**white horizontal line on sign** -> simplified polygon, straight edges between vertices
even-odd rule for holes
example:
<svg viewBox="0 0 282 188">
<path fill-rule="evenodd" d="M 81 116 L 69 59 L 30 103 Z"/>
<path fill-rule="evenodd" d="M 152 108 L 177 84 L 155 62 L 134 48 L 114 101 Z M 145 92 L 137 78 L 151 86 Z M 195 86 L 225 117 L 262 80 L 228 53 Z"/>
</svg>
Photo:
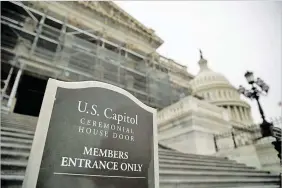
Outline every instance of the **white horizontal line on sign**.
<svg viewBox="0 0 282 188">
<path fill-rule="evenodd" d="M 78 174 L 70 173 L 66 173 L 54 172 L 55 175 L 62 175 L 77 176 L 81 176 L 96 177 L 103 177 L 118 178 L 130 178 L 135 179 L 133 178 L 143 179 L 147 177 L 138 177 L 122 176 L 116 176 L 100 175 L 84 174 Z"/>
</svg>

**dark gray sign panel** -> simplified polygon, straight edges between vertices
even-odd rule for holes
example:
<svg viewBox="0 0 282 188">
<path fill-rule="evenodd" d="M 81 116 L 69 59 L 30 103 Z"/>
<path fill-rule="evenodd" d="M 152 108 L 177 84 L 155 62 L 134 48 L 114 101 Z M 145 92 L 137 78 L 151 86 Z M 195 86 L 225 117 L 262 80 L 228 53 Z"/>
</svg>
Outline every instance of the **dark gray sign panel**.
<svg viewBox="0 0 282 188">
<path fill-rule="evenodd" d="M 63 82 L 51 79 L 48 82 L 37 126 L 23 186 L 25 188 L 63 188 L 61 187 L 74 188 L 80 187 L 95 188 L 159 188 L 157 135 L 156 118 L 156 110 L 145 105 L 132 95 L 123 89 L 105 83 L 89 81 L 85 82 Z"/>
</svg>

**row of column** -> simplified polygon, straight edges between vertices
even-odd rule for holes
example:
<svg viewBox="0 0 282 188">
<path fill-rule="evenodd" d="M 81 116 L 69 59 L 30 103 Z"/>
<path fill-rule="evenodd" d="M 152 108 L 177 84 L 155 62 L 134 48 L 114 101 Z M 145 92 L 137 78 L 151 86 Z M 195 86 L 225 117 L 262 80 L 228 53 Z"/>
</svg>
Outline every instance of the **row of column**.
<svg viewBox="0 0 282 188">
<path fill-rule="evenodd" d="M 236 98 L 236 96 L 232 91 L 224 90 L 215 90 L 217 91 L 213 92 L 210 91 L 202 93 L 203 97 L 209 100 L 227 99 L 232 99 Z"/>
<path fill-rule="evenodd" d="M 240 106 L 227 106 L 228 111 L 232 118 L 233 118 L 239 121 L 252 121 L 251 114 L 250 115 L 250 110 L 244 107 Z"/>
</svg>

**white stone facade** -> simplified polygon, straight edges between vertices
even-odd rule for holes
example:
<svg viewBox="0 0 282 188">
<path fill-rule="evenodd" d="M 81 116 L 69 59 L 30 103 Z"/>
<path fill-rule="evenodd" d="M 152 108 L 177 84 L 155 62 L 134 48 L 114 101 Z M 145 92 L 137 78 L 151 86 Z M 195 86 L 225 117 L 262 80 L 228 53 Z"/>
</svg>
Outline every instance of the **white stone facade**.
<svg viewBox="0 0 282 188">
<path fill-rule="evenodd" d="M 260 140 L 255 143 L 256 152 L 260 161 L 261 167 L 261 169 L 270 171 L 280 173 L 282 172 L 282 169 L 281 162 L 277 156 L 278 152 L 274 149 L 274 147 L 271 142 L 274 141 L 275 141 L 275 139 L 271 137 L 267 137 Z"/>
<path fill-rule="evenodd" d="M 158 112 L 158 119 L 159 141 L 163 144 L 179 151 L 187 153 L 222 156 L 227 157 L 241 163 L 260 169 L 269 170 L 275 172 L 281 171 L 277 155 L 277 151 L 273 147 L 270 140 L 265 139 L 255 142 L 253 133 L 243 130 L 248 126 L 253 124 L 250 105 L 240 99 L 240 95 L 237 91 L 222 74 L 217 73 L 211 70 L 207 65 L 207 61 L 201 57 L 199 63 L 200 67 L 200 71 L 193 80 L 189 82 L 189 87 L 193 89 L 193 94 L 203 97 L 203 101 L 190 96 L 184 98 L 178 102 Z M 215 141 L 214 135 L 227 132 L 231 135 L 223 137 Z M 235 129 L 237 132 L 233 134 Z"/>
<path fill-rule="evenodd" d="M 235 149 L 236 148 L 231 148 L 224 150 L 222 150 L 215 154 L 217 156 L 223 156 L 236 161 L 240 163 L 243 163 L 249 166 L 254 167 L 258 169 L 261 169 L 261 164 L 258 154 L 257 156 L 257 151 L 255 146 L 253 145 L 247 145 L 245 146 L 239 147 Z"/>
<path fill-rule="evenodd" d="M 277 173 L 281 172 L 280 162 L 277 156 L 277 152 L 271 143 L 274 140 L 270 138 L 265 138 L 258 141 L 253 141 L 253 135 L 249 133 L 241 134 L 234 134 L 234 139 L 232 139 L 231 135 L 217 140 L 216 145 L 214 139 L 214 135 L 221 133 L 230 132 L 233 130 L 232 121 L 229 116 L 230 114 L 224 109 L 211 104 L 206 101 L 195 98 L 191 96 L 188 96 L 176 103 L 158 112 L 157 118 L 159 138 L 159 142 L 164 145 L 184 153 L 223 156 L 241 163 L 260 169 L 271 171 Z M 234 145 L 234 141 L 238 144 L 236 149 Z M 216 151 L 216 146 L 217 148 L 220 151 Z"/>
<path fill-rule="evenodd" d="M 190 153 L 205 154 L 207 155 L 215 153 L 214 134 L 216 134 L 227 131 L 231 129 L 231 125 L 229 123 L 229 117 L 226 109 L 220 108 L 205 101 L 202 101 L 191 96 L 189 96 L 182 99 L 178 102 L 158 112 L 158 121 L 159 141 L 165 145 L 186 153 Z"/>
</svg>

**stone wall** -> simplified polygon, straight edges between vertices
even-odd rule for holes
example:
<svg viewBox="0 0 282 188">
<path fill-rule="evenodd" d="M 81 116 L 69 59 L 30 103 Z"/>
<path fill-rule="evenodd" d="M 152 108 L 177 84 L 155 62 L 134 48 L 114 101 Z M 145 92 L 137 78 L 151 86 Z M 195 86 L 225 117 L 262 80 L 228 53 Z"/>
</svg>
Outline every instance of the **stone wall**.
<svg viewBox="0 0 282 188">
<path fill-rule="evenodd" d="M 190 153 L 208 155 L 214 154 L 216 151 L 214 141 L 214 134 L 225 132 L 231 129 L 231 125 L 229 125 L 229 117 L 227 112 L 222 108 L 212 105 L 205 101 L 202 101 L 191 96 L 189 96 L 182 99 L 178 102 L 171 105 L 158 112 L 158 125 L 159 139 L 160 143 L 182 152 L 186 153 Z"/>
<path fill-rule="evenodd" d="M 261 165 L 261 169 L 275 172 L 280 173 L 282 172 L 281 162 L 280 161 L 277 155 L 278 153 L 275 149 L 271 142 L 276 140 L 272 137 L 268 137 L 260 140 L 255 143 L 256 152 L 258 156 Z"/>
</svg>

